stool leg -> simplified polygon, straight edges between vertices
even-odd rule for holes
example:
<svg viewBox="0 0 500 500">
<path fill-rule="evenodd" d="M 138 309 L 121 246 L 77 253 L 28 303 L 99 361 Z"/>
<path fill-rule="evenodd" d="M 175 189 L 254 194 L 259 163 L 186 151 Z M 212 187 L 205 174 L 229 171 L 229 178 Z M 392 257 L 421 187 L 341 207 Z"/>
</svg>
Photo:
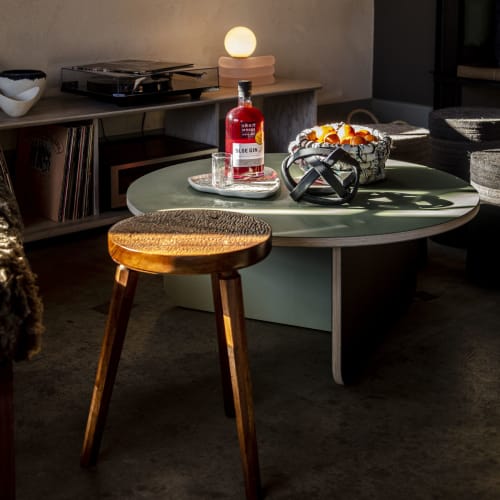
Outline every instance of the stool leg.
<svg viewBox="0 0 500 500">
<path fill-rule="evenodd" d="M 13 389 L 13 370 L 11 360 L 0 362 L 0 498 L 3 500 L 14 500 L 16 495 L 15 488 L 15 451 L 14 428 Z"/>
<path fill-rule="evenodd" d="M 212 276 L 212 287 L 217 334 L 219 359 L 221 375 L 222 386 L 225 414 L 229 417 L 235 417 L 234 402 L 231 383 L 231 378 L 225 333 L 223 313 L 220 290 L 220 285 L 218 276 L 215 272 Z"/>
<path fill-rule="evenodd" d="M 241 280 L 239 273 L 235 271 L 231 273 L 220 273 L 218 277 L 223 314 L 225 333 L 224 343 L 227 350 L 232 384 L 237 428 L 245 483 L 246 499 L 256 499 L 260 497 L 260 478 L 257 445 L 252 396 L 252 391 L 248 358 Z"/>
<path fill-rule="evenodd" d="M 96 376 L 88 417 L 80 461 L 82 468 L 96 463 L 102 438 L 105 423 L 127 327 L 138 278 L 138 272 L 130 270 L 119 264 L 116 270 L 114 284 Z"/>
</svg>

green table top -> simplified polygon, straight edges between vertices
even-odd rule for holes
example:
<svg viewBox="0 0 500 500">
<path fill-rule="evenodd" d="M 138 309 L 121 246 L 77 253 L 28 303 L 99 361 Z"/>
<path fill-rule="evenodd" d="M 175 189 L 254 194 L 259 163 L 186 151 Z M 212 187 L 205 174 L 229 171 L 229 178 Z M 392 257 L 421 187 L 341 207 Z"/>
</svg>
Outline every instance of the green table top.
<svg viewBox="0 0 500 500">
<path fill-rule="evenodd" d="M 228 197 L 198 191 L 189 186 L 187 177 L 210 172 L 210 159 L 203 159 L 166 167 L 145 175 L 132 183 L 127 192 L 127 204 L 132 213 L 136 214 L 165 209 L 200 208 L 230 210 L 251 214 L 266 220 L 273 228 L 273 245 L 292 246 L 335 247 L 367 245 L 405 241 L 434 235 L 456 228 L 470 220 L 476 215 L 479 207 L 479 195 L 468 183 L 456 177 L 436 169 L 395 160 L 388 160 L 386 167 L 387 179 L 373 184 L 361 186 L 351 204 L 339 206 L 323 206 L 293 201 L 286 186 L 282 182 L 280 191 L 267 199 L 251 199 Z M 266 165 L 280 173 L 280 166 L 285 154 L 267 154 Z"/>
</svg>

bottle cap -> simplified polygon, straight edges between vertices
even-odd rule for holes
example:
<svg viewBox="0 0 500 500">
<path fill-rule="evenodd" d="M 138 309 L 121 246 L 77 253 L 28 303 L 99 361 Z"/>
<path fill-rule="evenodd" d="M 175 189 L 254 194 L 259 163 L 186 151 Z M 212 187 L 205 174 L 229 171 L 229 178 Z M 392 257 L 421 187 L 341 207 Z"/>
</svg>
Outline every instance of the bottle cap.
<svg viewBox="0 0 500 500">
<path fill-rule="evenodd" d="M 249 80 L 239 80 L 238 83 L 238 89 L 246 94 L 248 94 L 251 92 L 252 86 L 252 82 Z"/>
</svg>

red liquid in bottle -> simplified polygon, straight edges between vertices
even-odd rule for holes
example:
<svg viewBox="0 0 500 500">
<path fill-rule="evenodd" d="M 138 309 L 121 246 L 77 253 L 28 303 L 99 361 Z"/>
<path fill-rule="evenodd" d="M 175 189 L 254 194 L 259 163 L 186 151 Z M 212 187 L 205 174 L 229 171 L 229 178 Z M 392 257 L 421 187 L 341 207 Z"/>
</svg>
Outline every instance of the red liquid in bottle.
<svg viewBox="0 0 500 500">
<path fill-rule="evenodd" d="M 246 177 L 252 178 L 259 177 L 264 175 L 264 118 L 262 112 L 252 105 L 251 96 L 251 81 L 240 81 L 238 84 L 238 106 L 230 110 L 226 116 L 225 127 L 225 152 L 232 153 L 233 171 L 233 178 L 238 179 Z"/>
</svg>

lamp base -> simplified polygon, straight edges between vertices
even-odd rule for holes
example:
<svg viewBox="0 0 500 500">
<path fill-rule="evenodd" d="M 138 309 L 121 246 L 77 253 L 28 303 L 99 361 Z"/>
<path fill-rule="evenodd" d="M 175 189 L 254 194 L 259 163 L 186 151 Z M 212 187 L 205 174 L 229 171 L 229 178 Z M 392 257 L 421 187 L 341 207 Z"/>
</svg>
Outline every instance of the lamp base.
<svg viewBox="0 0 500 500">
<path fill-rule="evenodd" d="M 239 80 L 251 80 L 254 85 L 265 85 L 275 83 L 274 73 L 275 69 L 275 57 L 271 55 L 267 56 L 258 56 L 243 58 L 236 58 L 223 56 L 219 58 L 218 64 L 219 66 L 219 85 L 222 87 L 236 87 Z"/>
</svg>

